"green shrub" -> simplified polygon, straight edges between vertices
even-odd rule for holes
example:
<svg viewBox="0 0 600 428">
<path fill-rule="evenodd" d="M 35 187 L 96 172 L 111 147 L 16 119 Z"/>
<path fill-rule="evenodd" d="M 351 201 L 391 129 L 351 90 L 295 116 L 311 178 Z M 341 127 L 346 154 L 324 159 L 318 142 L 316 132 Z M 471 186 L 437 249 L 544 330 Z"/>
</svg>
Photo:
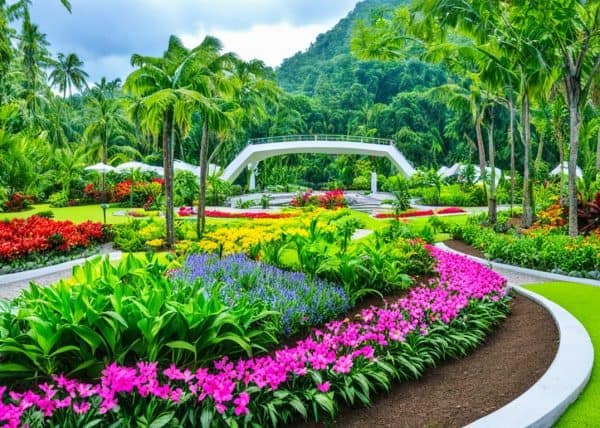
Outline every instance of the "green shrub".
<svg viewBox="0 0 600 428">
<path fill-rule="evenodd" d="M 351 188 L 355 190 L 369 190 L 371 186 L 371 181 L 370 176 L 356 176 L 352 182 L 351 187 Z"/>
<path fill-rule="evenodd" d="M 223 356 L 250 355 L 276 342 L 273 334 L 277 331 L 278 314 L 266 311 L 261 302 L 250 304 L 244 299 L 230 306 L 224 305 L 218 296 L 218 286 L 209 294 L 199 281 L 189 284 L 170 280 L 166 275 L 167 266 L 150 257 L 145 260 L 128 255 L 115 267 L 107 259 L 98 259 L 74 270 L 73 284 L 62 282 L 47 288 L 33 285 L 16 300 L 5 304 L 0 312 L 0 352 L 2 356 L 0 367 L 0 378 L 22 378 L 64 373 L 95 377 L 108 361 L 128 365 L 141 361 L 197 365 Z"/>
<path fill-rule="evenodd" d="M 487 258 L 501 262 L 534 269 L 569 274 L 576 276 L 593 277 L 595 272 L 600 270 L 600 257 L 598 257 L 598 249 L 600 245 L 593 237 L 568 238 L 561 229 L 528 235 L 522 235 L 511 229 L 506 233 L 497 233 L 492 229 L 475 224 L 469 224 L 465 226 L 456 226 L 452 231 L 455 239 L 460 239 L 484 252 Z"/>
<path fill-rule="evenodd" d="M 182 205 L 189 206 L 193 205 L 195 199 L 197 199 L 199 192 L 198 178 L 192 173 L 188 171 L 177 171 L 174 178 L 174 203 L 177 207 Z"/>
<path fill-rule="evenodd" d="M 42 217 L 50 219 L 54 218 L 55 215 L 53 211 L 51 210 L 42 210 L 44 211 L 40 211 L 35 214 L 36 215 L 39 217 Z"/>
<path fill-rule="evenodd" d="M 51 207 L 59 208 L 60 207 L 66 207 L 68 204 L 69 200 L 67 195 L 63 192 L 56 192 L 58 193 L 53 193 L 48 199 L 48 201 Z"/>
</svg>

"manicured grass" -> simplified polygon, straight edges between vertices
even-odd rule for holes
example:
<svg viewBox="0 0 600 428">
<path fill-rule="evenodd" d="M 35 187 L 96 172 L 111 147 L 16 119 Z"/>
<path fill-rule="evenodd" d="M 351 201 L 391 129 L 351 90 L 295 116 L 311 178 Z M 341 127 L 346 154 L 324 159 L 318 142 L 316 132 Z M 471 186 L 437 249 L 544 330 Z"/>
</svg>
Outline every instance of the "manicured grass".
<svg viewBox="0 0 600 428">
<path fill-rule="evenodd" d="M 576 317 L 585 327 L 593 343 L 595 355 L 594 365 L 590 381 L 582 394 L 574 404 L 570 406 L 555 426 L 560 427 L 590 427 L 597 426 L 600 419 L 600 408 L 598 404 L 600 400 L 600 310 L 600 288 L 591 286 L 572 283 L 556 282 L 545 283 L 529 285 L 524 287 L 557 303 Z"/>
<path fill-rule="evenodd" d="M 400 219 L 404 222 L 413 230 L 420 231 L 425 226 L 430 226 L 429 222 L 430 216 L 418 217 Z M 469 214 L 454 215 L 438 216 L 440 220 L 447 224 L 452 225 L 458 224 L 462 225 L 466 224 Z M 377 219 L 370 217 L 371 221 L 377 223 L 368 228 L 375 230 L 383 228 L 389 225 L 390 219 Z M 435 242 L 441 242 L 450 239 L 450 235 L 445 233 L 439 233 L 435 235 Z"/>
<path fill-rule="evenodd" d="M 54 219 L 59 220 L 69 220 L 78 223 L 89 221 L 103 222 L 103 214 L 100 204 L 59 208 L 52 208 L 47 204 L 39 204 L 26 211 L 14 213 L 10 212 L 6 213 L 0 213 L 0 220 L 19 218 L 27 218 L 41 211 L 45 211 L 50 210 L 54 212 Z M 126 210 L 120 207 L 109 207 L 107 210 L 107 224 L 125 223 L 131 218 L 127 216 L 115 216 L 113 213 Z"/>
</svg>

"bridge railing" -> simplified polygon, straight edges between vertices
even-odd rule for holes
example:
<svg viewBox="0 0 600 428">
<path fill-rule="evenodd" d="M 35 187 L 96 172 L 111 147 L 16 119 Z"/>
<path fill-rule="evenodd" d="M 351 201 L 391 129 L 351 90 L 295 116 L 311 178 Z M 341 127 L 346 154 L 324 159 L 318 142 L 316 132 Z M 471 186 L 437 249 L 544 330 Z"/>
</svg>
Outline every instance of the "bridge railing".
<svg viewBox="0 0 600 428">
<path fill-rule="evenodd" d="M 390 139 L 358 136 L 337 135 L 317 134 L 312 135 L 293 135 L 269 137 L 264 138 L 250 139 L 249 144 L 262 144 L 286 142 L 297 141 L 322 141 L 353 142 L 388 145 L 393 145 L 394 141 Z"/>
</svg>

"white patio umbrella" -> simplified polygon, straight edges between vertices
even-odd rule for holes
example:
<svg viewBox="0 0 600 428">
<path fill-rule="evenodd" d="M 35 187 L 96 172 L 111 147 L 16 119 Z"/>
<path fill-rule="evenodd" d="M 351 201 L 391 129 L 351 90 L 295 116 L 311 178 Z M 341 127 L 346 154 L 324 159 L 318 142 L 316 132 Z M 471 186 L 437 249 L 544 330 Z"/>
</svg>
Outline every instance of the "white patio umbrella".
<svg viewBox="0 0 600 428">
<path fill-rule="evenodd" d="M 98 172 L 102 174 L 102 187 L 101 191 L 102 195 L 102 207 L 103 211 L 104 223 L 106 223 L 106 209 L 107 207 L 106 202 L 105 179 L 105 174 L 108 172 L 114 172 L 116 169 L 111 166 L 105 164 L 101 162 L 87 167 L 83 170 L 89 171 L 93 171 Z"/>
</svg>

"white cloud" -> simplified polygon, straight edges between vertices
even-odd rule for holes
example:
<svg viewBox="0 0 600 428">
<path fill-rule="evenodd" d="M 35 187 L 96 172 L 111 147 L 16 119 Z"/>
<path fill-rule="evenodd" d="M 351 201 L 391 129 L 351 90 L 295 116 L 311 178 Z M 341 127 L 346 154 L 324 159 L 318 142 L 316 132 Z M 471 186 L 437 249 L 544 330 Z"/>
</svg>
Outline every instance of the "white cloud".
<svg viewBox="0 0 600 428">
<path fill-rule="evenodd" d="M 312 42 L 316 39 L 317 35 L 330 29 L 337 21 L 333 20 L 325 23 L 300 26 L 294 26 L 288 22 L 268 25 L 256 25 L 243 31 L 234 31 L 218 29 L 201 30 L 193 34 L 185 34 L 180 37 L 187 47 L 194 47 L 201 42 L 208 33 L 222 40 L 225 52 L 236 52 L 243 60 L 260 59 L 270 66 L 275 67 L 281 64 L 282 60 L 308 48 Z"/>
</svg>

